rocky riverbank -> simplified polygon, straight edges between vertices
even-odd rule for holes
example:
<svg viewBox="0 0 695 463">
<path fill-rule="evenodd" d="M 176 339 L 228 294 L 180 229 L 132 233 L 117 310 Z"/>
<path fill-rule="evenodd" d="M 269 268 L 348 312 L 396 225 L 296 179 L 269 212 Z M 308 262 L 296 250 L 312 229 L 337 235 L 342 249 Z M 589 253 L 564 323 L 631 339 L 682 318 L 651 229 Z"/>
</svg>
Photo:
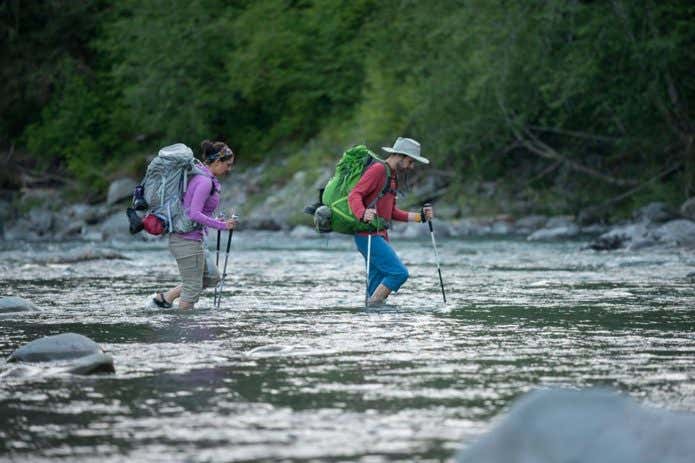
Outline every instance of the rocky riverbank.
<svg viewBox="0 0 695 463">
<path fill-rule="evenodd" d="M 517 217 L 507 214 L 488 217 L 460 217 L 460 210 L 449 207 L 437 207 L 436 234 L 442 237 L 466 237 L 511 236 L 531 240 L 555 240 L 587 238 L 587 249 L 600 250 L 626 249 L 633 250 L 650 246 L 681 246 L 695 249 L 695 197 L 676 208 L 656 201 L 636 210 L 630 220 L 615 224 L 593 223 L 578 220 L 573 216 L 528 215 Z M 0 231 L 4 241 L 79 240 L 96 242 L 106 240 L 148 240 L 159 239 L 143 233 L 131 235 L 128 230 L 128 222 L 125 214 L 136 180 L 122 177 L 111 183 L 105 202 L 98 204 L 69 203 L 61 199 L 60 190 L 38 189 L 24 192 L 12 201 L 0 201 Z M 310 175 L 302 171 L 296 173 L 279 188 L 269 189 L 262 184 L 263 165 L 226 179 L 221 201 L 228 213 L 233 211 L 241 216 L 240 229 L 269 230 L 281 231 L 300 238 L 320 236 L 312 227 L 311 217 L 303 212 L 304 206 L 315 201 L 318 188 L 324 184 L 330 175 L 330 170 L 326 169 Z M 428 227 L 395 223 L 391 232 L 394 237 L 414 238 L 428 235 Z M 442 189 L 435 181 L 429 182 L 414 194 L 419 197 L 427 197 L 429 190 Z"/>
</svg>

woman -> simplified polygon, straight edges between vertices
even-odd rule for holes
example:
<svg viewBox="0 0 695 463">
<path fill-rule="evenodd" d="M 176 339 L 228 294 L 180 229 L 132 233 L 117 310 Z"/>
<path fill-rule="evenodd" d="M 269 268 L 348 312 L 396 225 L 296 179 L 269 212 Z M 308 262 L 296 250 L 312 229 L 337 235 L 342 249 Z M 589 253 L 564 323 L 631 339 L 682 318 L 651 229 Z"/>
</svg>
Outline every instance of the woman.
<svg viewBox="0 0 695 463">
<path fill-rule="evenodd" d="M 192 309 L 202 293 L 203 288 L 215 286 L 220 278 L 217 268 L 206 256 L 206 234 L 209 227 L 220 230 L 232 230 L 237 223 L 235 219 L 225 220 L 214 219 L 212 215 L 219 205 L 221 188 L 218 178 L 224 177 L 230 172 L 235 160 L 235 155 L 225 143 L 206 140 L 201 143 L 202 158 L 205 174 L 192 176 L 183 199 L 183 205 L 190 219 L 200 224 L 202 228 L 186 233 L 171 233 L 169 239 L 169 248 L 176 260 L 182 280 L 182 284 L 156 295 L 152 299 L 154 304 L 161 308 L 171 308 L 174 300 L 180 297 L 179 308 L 184 309 Z"/>
</svg>

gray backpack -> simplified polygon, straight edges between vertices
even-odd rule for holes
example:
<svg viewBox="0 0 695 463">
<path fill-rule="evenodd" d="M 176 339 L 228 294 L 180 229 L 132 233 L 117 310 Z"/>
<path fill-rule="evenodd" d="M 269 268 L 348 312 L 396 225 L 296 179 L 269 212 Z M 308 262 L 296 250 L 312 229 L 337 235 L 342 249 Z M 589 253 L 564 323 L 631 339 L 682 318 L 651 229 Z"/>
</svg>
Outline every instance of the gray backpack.
<svg viewBox="0 0 695 463">
<path fill-rule="evenodd" d="M 161 149 L 159 153 L 149 164 L 144 178 L 141 183 L 149 214 L 162 221 L 163 231 L 159 233 L 152 233 L 145 225 L 145 230 L 153 234 L 170 233 L 185 233 L 202 228 L 202 225 L 191 220 L 184 209 L 183 200 L 188 184 L 189 178 L 195 175 L 204 175 L 211 178 L 211 176 L 194 156 L 192 150 L 184 144 L 178 143 Z M 215 191 L 213 186 L 211 194 Z M 147 223 L 147 215 L 144 222 Z"/>
</svg>

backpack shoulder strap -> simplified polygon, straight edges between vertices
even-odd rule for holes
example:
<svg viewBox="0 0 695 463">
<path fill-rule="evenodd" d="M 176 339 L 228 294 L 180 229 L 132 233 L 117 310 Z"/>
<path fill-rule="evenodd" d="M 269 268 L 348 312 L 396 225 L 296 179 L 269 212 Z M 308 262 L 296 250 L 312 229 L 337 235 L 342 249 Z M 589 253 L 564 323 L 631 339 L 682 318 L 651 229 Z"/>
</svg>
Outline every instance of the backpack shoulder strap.
<svg viewBox="0 0 695 463">
<path fill-rule="evenodd" d="M 389 166 L 385 162 L 381 161 L 375 161 L 381 163 L 384 167 L 386 172 L 385 179 L 383 187 L 377 196 L 370 204 L 368 208 L 373 208 L 380 199 L 387 194 L 390 190 L 390 182 L 391 174 Z"/>
<path fill-rule="evenodd" d="M 215 185 L 212 174 L 208 173 L 208 171 L 202 167 L 203 165 L 199 160 L 193 159 L 190 165 L 191 176 L 196 175 L 201 175 L 205 177 L 210 179 L 211 185 L 209 196 L 212 196 L 216 190 Z"/>
</svg>

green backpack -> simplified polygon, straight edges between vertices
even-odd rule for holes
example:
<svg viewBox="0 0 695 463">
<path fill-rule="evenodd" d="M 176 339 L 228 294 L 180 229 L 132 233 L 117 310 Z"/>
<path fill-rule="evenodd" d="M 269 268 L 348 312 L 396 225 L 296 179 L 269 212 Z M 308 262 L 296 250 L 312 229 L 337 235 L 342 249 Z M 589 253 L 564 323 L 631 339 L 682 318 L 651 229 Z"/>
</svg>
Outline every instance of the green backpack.
<svg viewBox="0 0 695 463">
<path fill-rule="evenodd" d="M 386 176 L 384 182 L 384 186 L 379 194 L 368 207 L 373 208 L 377 201 L 390 190 L 390 170 L 387 164 L 379 158 L 364 145 L 357 145 L 344 152 L 336 167 L 334 175 L 330 178 L 321 195 L 322 206 L 315 210 L 314 220 L 317 230 L 322 233 L 332 231 L 345 234 L 383 230 L 389 227 L 384 219 L 377 217 L 370 223 L 361 222 L 353 213 L 348 202 L 348 196 L 367 168 L 375 162 L 382 163 L 386 168 Z"/>
</svg>

